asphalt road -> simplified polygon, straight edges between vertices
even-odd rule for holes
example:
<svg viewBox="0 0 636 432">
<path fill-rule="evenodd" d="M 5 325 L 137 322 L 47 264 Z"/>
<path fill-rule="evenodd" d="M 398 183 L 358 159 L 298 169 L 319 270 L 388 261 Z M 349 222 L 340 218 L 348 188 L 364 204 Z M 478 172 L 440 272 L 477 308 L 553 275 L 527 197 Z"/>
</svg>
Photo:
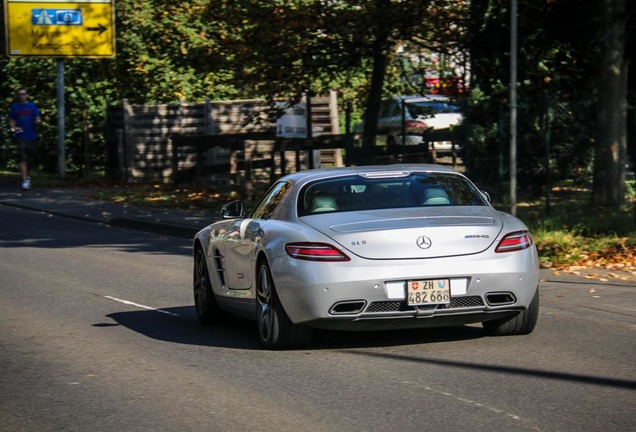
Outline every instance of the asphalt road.
<svg viewBox="0 0 636 432">
<path fill-rule="evenodd" d="M 0 205 L 0 431 L 337 431 L 628 431 L 636 425 L 636 286 L 578 279 L 541 283 L 542 305 L 538 327 L 530 336 L 486 338 L 479 327 L 380 333 L 318 332 L 314 345 L 309 349 L 275 352 L 262 350 L 257 343 L 253 323 L 238 320 L 232 328 L 201 328 L 195 321 L 191 295 L 191 261 L 188 240 L 101 225 Z"/>
</svg>

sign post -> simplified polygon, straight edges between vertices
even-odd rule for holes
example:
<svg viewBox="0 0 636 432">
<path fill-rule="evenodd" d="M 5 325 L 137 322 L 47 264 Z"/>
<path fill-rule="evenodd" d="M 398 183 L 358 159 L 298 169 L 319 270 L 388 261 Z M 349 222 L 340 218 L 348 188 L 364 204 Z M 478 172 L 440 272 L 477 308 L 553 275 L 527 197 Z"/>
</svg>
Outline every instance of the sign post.
<svg viewBox="0 0 636 432">
<path fill-rule="evenodd" d="M 65 100 L 64 95 L 65 91 L 64 84 L 64 59 L 58 58 L 56 62 L 56 78 L 57 100 L 58 122 L 58 152 L 57 156 L 58 162 L 58 174 L 60 178 L 64 178 L 66 174 L 66 162 L 65 139 Z"/>
<path fill-rule="evenodd" d="M 58 168 L 60 177 L 64 177 L 66 161 L 64 137 L 65 133 L 64 118 L 64 58 L 115 58 L 115 21 L 114 0 L 4 0 L 7 49 L 8 56 L 12 58 L 27 57 L 52 57 L 57 59 L 56 69 L 58 120 Z"/>
</svg>

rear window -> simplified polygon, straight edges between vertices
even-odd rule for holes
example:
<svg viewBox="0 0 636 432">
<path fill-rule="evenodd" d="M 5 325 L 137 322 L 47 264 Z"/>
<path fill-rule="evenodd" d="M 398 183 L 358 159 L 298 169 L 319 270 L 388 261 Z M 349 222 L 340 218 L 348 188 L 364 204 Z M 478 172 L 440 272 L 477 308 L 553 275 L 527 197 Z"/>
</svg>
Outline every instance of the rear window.
<svg viewBox="0 0 636 432">
<path fill-rule="evenodd" d="M 422 116 L 427 116 L 444 113 L 455 113 L 459 112 L 459 107 L 450 103 L 442 101 L 424 101 L 420 102 L 408 103 L 408 109 L 413 117 Z"/>
<path fill-rule="evenodd" d="M 298 203 L 298 212 L 300 216 L 332 212 L 340 212 L 383 209 L 417 207 L 446 206 L 484 206 L 488 205 L 484 197 L 478 189 L 464 177 L 450 173 L 412 173 L 406 176 L 386 178 L 378 178 L 366 177 L 356 175 L 316 181 L 304 186 L 300 193 Z"/>
</svg>

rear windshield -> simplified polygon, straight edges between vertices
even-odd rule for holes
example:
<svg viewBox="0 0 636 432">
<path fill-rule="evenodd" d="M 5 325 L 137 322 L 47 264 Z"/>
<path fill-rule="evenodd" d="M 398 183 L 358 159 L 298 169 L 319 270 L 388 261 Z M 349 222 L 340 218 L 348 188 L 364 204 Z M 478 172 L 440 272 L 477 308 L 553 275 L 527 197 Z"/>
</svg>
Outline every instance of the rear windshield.
<svg viewBox="0 0 636 432">
<path fill-rule="evenodd" d="M 413 117 L 422 116 L 428 116 L 436 114 L 445 113 L 455 113 L 459 112 L 459 107 L 455 105 L 442 101 L 422 101 L 416 102 L 408 103 L 408 109 Z"/>
<path fill-rule="evenodd" d="M 489 205 L 481 192 L 471 183 L 461 176 L 450 173 L 412 173 L 406 176 L 386 178 L 370 178 L 356 175 L 316 181 L 305 186 L 300 193 L 298 203 L 298 210 L 299 216 L 328 212 L 341 212 L 380 209 L 440 206 L 484 206 Z"/>
</svg>

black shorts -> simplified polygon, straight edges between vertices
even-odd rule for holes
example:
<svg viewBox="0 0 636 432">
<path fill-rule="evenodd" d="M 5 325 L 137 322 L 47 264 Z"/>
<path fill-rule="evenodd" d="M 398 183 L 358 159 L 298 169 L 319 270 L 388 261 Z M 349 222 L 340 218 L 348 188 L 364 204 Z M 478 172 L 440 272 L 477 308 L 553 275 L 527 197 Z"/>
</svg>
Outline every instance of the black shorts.
<svg viewBox="0 0 636 432">
<path fill-rule="evenodd" d="M 18 150 L 19 162 L 26 162 L 30 164 L 34 163 L 36 154 L 37 146 L 37 141 L 33 140 L 28 140 L 16 139 L 17 148 Z"/>
</svg>

